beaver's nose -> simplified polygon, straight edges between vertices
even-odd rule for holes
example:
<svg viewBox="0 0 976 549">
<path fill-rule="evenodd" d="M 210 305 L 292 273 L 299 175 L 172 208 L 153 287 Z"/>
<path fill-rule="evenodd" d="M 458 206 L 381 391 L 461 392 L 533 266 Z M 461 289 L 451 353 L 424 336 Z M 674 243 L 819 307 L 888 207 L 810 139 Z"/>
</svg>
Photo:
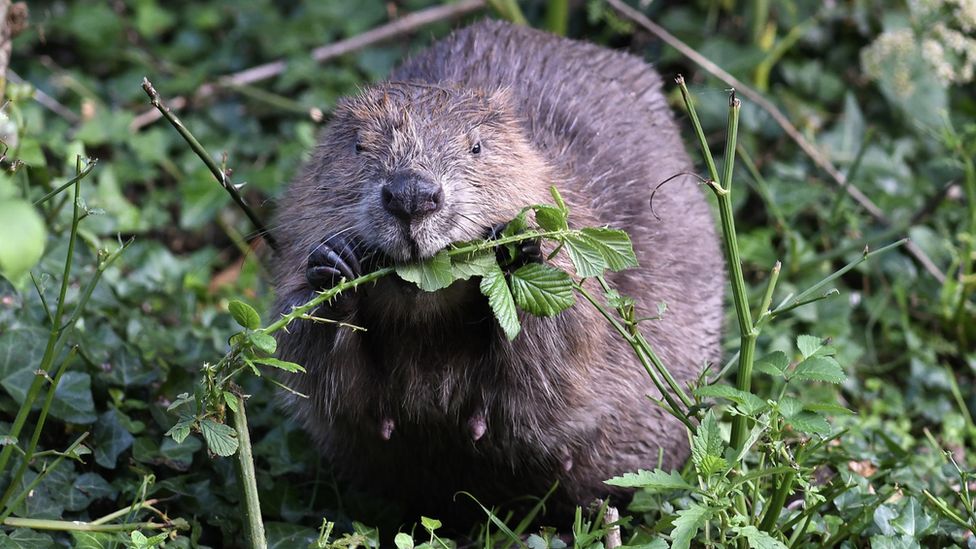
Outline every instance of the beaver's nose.
<svg viewBox="0 0 976 549">
<path fill-rule="evenodd" d="M 428 177 L 413 171 L 400 171 L 393 174 L 390 180 L 381 190 L 381 199 L 383 207 L 393 215 L 403 220 L 415 219 L 435 212 L 442 206 L 444 195 L 441 186 L 433 181 Z"/>
</svg>

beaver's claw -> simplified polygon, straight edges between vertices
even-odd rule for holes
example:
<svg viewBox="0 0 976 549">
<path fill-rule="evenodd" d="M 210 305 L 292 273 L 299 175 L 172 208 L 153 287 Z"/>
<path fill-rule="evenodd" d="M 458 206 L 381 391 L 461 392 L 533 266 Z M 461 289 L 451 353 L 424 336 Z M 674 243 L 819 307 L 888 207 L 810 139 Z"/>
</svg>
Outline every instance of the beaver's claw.
<svg viewBox="0 0 976 549">
<path fill-rule="evenodd" d="M 531 263 L 542 263 L 544 258 L 540 239 L 536 238 L 522 241 L 515 243 L 516 251 L 515 258 L 511 257 L 510 246 L 500 246 L 496 248 L 497 262 L 510 271 Z M 486 238 L 493 240 L 499 238 L 507 226 L 507 222 L 492 226 Z"/>
<path fill-rule="evenodd" d="M 323 290 L 328 289 L 338 284 L 341 279 L 351 280 L 363 275 L 360 263 L 356 256 L 354 245 L 347 239 L 340 235 L 333 235 L 312 248 L 309 253 L 306 271 L 306 279 L 311 287 L 316 290 Z"/>
</svg>

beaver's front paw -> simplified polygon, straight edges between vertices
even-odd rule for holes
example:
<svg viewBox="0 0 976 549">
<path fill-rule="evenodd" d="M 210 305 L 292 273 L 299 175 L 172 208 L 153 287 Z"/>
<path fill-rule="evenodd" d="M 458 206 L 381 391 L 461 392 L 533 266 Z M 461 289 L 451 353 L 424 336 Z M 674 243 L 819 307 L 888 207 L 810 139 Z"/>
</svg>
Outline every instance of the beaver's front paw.
<svg viewBox="0 0 976 549">
<path fill-rule="evenodd" d="M 537 238 L 515 242 L 515 257 L 512 256 L 509 246 L 500 246 L 496 249 L 497 259 L 498 263 L 510 272 L 522 266 L 532 263 L 542 263 L 544 260 L 544 256 L 541 246 L 541 240 Z M 492 240 L 500 238 L 502 233 L 508 225 L 507 222 L 493 226 L 488 233 L 487 238 Z"/>
<path fill-rule="evenodd" d="M 362 276 L 362 270 L 355 252 L 355 247 L 351 241 L 340 235 L 335 235 L 326 239 L 318 245 L 313 246 L 309 253 L 306 271 L 306 280 L 313 289 L 319 291 L 329 289 L 339 283 L 341 279 L 351 280 Z"/>
</svg>

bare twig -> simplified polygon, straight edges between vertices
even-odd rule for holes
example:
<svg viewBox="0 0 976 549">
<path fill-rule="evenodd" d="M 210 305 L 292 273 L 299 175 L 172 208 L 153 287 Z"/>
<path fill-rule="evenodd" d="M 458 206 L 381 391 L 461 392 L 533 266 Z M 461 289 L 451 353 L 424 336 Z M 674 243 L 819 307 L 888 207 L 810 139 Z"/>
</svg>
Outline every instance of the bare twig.
<svg viewBox="0 0 976 549">
<path fill-rule="evenodd" d="M 317 62 L 322 63 L 416 30 L 422 27 L 438 21 L 454 19 L 485 7 L 485 0 L 464 0 L 455 4 L 442 5 L 411 13 L 384 25 L 352 37 L 314 49 L 310 56 Z M 212 95 L 221 88 L 234 88 L 269 79 L 283 73 L 287 66 L 287 60 L 281 59 L 218 78 L 216 82 L 208 83 L 199 87 L 192 95 L 193 100 L 205 98 Z M 161 115 L 157 110 L 149 110 L 137 116 L 130 125 L 133 132 L 159 119 Z M 170 102 L 171 108 L 178 109 L 183 108 L 188 102 L 187 97 L 174 97 Z"/>
<path fill-rule="evenodd" d="M 812 159 L 814 163 L 829 175 L 831 180 L 846 192 L 866 211 L 877 221 L 886 226 L 891 226 L 891 221 L 873 201 L 857 188 L 847 183 L 847 178 L 811 143 L 800 132 L 778 108 L 759 93 L 736 78 L 636 10 L 626 5 L 620 0 L 606 0 L 608 4 L 623 16 L 631 20 L 669 45 L 703 69 L 732 87 L 768 113 L 794 142 Z M 942 284 L 945 280 L 945 275 L 924 252 L 912 242 L 906 242 L 905 248 L 932 276 Z"/>
<path fill-rule="evenodd" d="M 148 78 L 144 78 L 142 85 L 143 89 L 149 97 L 153 106 L 171 123 L 211 172 L 219 184 L 229 193 L 232 198 L 254 225 L 257 230 L 264 238 L 273 250 L 277 250 L 277 243 L 262 221 L 246 203 L 235 185 L 231 183 L 228 173 L 219 167 L 212 157 L 174 114 L 164 105 L 160 96 Z"/>
</svg>

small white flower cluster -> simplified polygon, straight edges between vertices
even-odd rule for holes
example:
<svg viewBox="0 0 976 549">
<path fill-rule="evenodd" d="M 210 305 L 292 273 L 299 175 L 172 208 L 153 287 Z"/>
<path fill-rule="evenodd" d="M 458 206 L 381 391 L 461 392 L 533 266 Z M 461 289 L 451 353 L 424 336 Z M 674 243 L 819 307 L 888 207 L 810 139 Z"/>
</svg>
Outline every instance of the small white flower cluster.
<svg viewBox="0 0 976 549">
<path fill-rule="evenodd" d="M 922 60 L 931 70 L 943 87 L 973 81 L 976 69 L 976 0 L 909 0 L 909 8 L 914 29 L 904 28 L 884 32 L 869 46 L 861 52 L 862 69 L 871 79 L 879 80 L 885 74 L 899 95 L 906 97 L 911 95 L 915 88 L 913 83 L 914 63 L 919 53 Z"/>
</svg>

